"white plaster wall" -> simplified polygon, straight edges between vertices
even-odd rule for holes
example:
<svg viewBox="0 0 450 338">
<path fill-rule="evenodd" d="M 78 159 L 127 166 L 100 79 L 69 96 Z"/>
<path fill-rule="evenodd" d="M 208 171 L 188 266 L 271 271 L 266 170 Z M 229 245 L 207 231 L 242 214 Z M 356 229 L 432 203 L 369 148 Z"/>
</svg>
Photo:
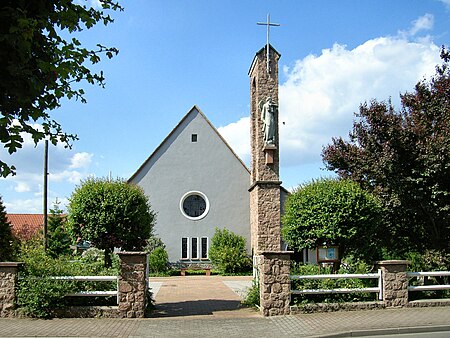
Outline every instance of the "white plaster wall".
<svg viewBox="0 0 450 338">
<path fill-rule="evenodd" d="M 248 191 L 250 178 L 250 174 L 198 111 L 194 109 L 153 155 L 150 159 L 130 181 L 141 186 L 149 197 L 152 208 L 157 214 L 157 220 L 155 230 L 157 236 L 161 237 L 167 248 L 170 262 L 178 262 L 181 257 L 181 237 L 208 237 L 210 241 L 216 228 L 226 228 L 246 238 L 248 251 L 250 247 L 249 203 Z M 210 204 L 210 210 L 206 217 L 200 220 L 189 220 L 181 212 L 179 206 L 180 200 L 187 191 L 201 191 L 208 197 Z M 191 142 L 191 134 L 198 134 L 198 139 L 196 143 Z"/>
</svg>

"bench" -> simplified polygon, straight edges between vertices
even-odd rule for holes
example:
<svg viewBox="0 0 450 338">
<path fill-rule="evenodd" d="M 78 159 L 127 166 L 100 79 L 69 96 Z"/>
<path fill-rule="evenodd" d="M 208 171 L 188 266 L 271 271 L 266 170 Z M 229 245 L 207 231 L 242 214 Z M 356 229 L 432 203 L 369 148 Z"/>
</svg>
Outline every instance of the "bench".
<svg viewBox="0 0 450 338">
<path fill-rule="evenodd" d="M 210 276 L 211 272 L 211 268 L 192 267 L 188 268 L 181 268 L 181 276 L 186 276 L 186 271 L 189 270 L 204 270 L 206 275 L 206 276 Z"/>
</svg>

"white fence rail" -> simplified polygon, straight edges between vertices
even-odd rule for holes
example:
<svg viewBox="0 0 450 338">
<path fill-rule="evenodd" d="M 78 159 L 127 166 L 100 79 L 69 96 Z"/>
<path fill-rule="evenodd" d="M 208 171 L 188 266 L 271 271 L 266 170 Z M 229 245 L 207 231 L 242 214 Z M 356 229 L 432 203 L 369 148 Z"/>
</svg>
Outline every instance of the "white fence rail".
<svg viewBox="0 0 450 338">
<path fill-rule="evenodd" d="M 56 277 L 47 277 L 50 279 L 59 280 L 63 280 L 82 281 L 117 281 L 118 277 L 116 276 L 58 276 Z"/>
<path fill-rule="evenodd" d="M 103 282 L 112 281 L 118 283 L 118 276 L 51 276 L 49 277 L 22 277 L 20 278 L 33 279 L 45 279 L 43 278 L 54 280 L 80 281 Z M 79 296 L 83 297 L 96 296 L 105 296 L 103 297 L 112 296 L 116 296 L 118 301 L 118 286 L 115 291 L 84 291 L 72 293 L 67 294 L 66 296 Z"/>
<path fill-rule="evenodd" d="M 441 285 L 425 285 L 413 286 L 409 285 L 408 287 L 408 291 L 427 291 L 446 290 L 450 290 L 450 284 L 445 284 Z M 407 275 L 409 277 L 439 277 L 450 276 L 450 271 L 435 271 L 433 272 L 408 272 Z"/>
<path fill-rule="evenodd" d="M 314 289 L 292 290 L 291 293 L 294 294 L 322 294 L 345 293 L 356 293 L 363 292 L 374 293 L 378 293 L 378 299 L 381 300 L 383 299 L 382 290 L 382 280 L 381 269 L 379 269 L 377 273 L 359 274 L 335 274 L 313 275 L 291 275 L 291 280 L 309 280 L 332 279 L 349 279 L 353 278 L 366 279 L 377 279 L 379 284 L 375 287 L 361 288 L 348 288 L 326 289 Z"/>
</svg>

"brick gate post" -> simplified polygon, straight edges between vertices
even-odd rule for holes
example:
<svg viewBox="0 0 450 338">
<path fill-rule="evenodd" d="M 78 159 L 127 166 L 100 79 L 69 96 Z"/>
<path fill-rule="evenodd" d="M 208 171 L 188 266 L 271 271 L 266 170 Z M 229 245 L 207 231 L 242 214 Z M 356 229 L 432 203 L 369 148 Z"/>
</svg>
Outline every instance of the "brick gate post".
<svg viewBox="0 0 450 338">
<path fill-rule="evenodd" d="M 260 256 L 260 304 L 261 312 L 264 316 L 283 315 L 290 315 L 290 294 L 291 290 L 290 271 L 290 258 L 291 252 L 262 252 Z"/>
<path fill-rule="evenodd" d="M 411 263 L 405 260 L 385 260 L 376 262 L 376 265 L 382 270 L 383 296 L 383 301 L 387 307 L 400 307 L 408 305 L 408 289 L 407 266 Z"/>
<path fill-rule="evenodd" d="M 122 318 L 144 318 L 145 314 L 146 303 L 147 283 L 148 279 L 146 275 L 147 259 L 147 253 L 143 252 L 119 252 L 120 266 L 118 286 L 119 298 L 119 313 Z"/>
<path fill-rule="evenodd" d="M 16 301 L 16 295 L 18 283 L 18 276 L 19 268 L 24 264 L 19 262 L 0 262 L 0 318 L 11 317 L 15 317 Z"/>
</svg>

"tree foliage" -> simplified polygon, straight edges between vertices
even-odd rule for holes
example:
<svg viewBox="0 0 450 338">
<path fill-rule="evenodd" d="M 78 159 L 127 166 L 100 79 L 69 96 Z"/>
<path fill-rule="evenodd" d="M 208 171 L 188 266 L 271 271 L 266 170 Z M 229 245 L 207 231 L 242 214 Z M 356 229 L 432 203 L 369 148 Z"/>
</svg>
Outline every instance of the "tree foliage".
<svg viewBox="0 0 450 338">
<path fill-rule="evenodd" d="M 12 154 L 22 147 L 23 133 L 30 134 L 36 144 L 47 136 L 53 144 L 61 141 L 68 146 L 77 136 L 63 132 L 61 125 L 50 116 L 49 112 L 59 107 L 63 98 L 76 99 L 86 103 L 83 89 L 76 85 L 82 82 L 104 86 L 103 72 L 95 73 L 87 67 L 99 62 L 102 54 L 110 58 L 119 51 L 115 48 L 109 48 L 98 44 L 94 49 L 83 47 L 80 41 L 72 35 L 77 32 L 91 28 L 100 22 L 106 25 L 114 21 L 105 11 L 123 9 L 113 0 L 100 0 L 103 9 L 88 7 L 80 1 L 70 0 L 3 0 L 0 5 L 0 113 L 0 143 Z M 0 160 L 0 175 L 5 177 L 14 172 L 15 168 Z M 36 127 L 36 123 L 43 127 Z"/>
<path fill-rule="evenodd" d="M 365 259 L 375 259 L 377 248 L 377 236 L 381 218 L 381 207 L 379 201 L 372 195 L 364 191 L 355 183 L 348 180 L 326 179 L 320 179 L 301 186 L 288 196 L 285 206 L 285 212 L 282 219 L 282 232 L 283 238 L 289 246 L 298 250 L 305 248 L 315 249 L 319 245 L 339 245 L 341 258 L 350 253 L 357 257 Z"/>
<path fill-rule="evenodd" d="M 437 66 L 435 76 L 429 81 L 424 80 L 417 83 L 413 92 L 401 95 L 401 110 L 396 112 L 390 102 L 379 102 L 374 100 L 369 104 L 362 104 L 348 141 L 341 138 L 333 138 L 332 143 L 325 148 L 322 155 L 328 169 L 333 170 L 341 177 L 350 179 L 380 196 L 386 210 L 386 223 L 388 227 L 384 233 L 387 246 L 396 251 L 411 250 L 423 251 L 427 248 L 448 251 L 450 238 L 450 82 L 449 54 L 443 47 L 441 54 L 444 64 Z"/>
<path fill-rule="evenodd" d="M 244 237 L 236 234 L 226 229 L 221 229 L 217 228 L 212 238 L 208 254 L 211 261 L 215 266 L 219 270 L 223 273 L 234 273 L 248 270 L 251 264 L 251 261 L 246 251 L 246 242 Z"/>
<path fill-rule="evenodd" d="M 152 273 L 163 273 L 167 271 L 169 267 L 169 260 L 167 251 L 161 246 L 159 246 L 150 253 L 148 257 L 149 265 L 149 271 Z"/>
<path fill-rule="evenodd" d="M 162 240 L 162 239 L 154 235 L 151 236 L 151 237 L 147 239 L 146 244 L 145 248 L 144 246 L 144 251 L 150 254 L 155 250 L 158 248 L 166 249 L 166 246 Z"/>
<path fill-rule="evenodd" d="M 66 216 L 60 208 L 58 202 L 56 202 L 53 207 L 50 211 L 50 215 L 48 217 L 47 240 L 47 248 L 48 254 L 52 257 L 56 257 L 70 254 L 71 252 L 70 245 L 71 241 L 67 229 L 67 221 Z"/>
<path fill-rule="evenodd" d="M 142 250 L 152 233 L 155 219 L 155 214 L 151 211 L 148 198 L 139 186 L 128 184 L 121 179 L 114 180 L 90 178 L 79 185 L 71 195 L 68 210 L 69 229 L 73 237 L 90 241 L 93 246 L 105 250 L 105 264 L 109 267 L 108 257 L 114 247 L 118 247 L 124 250 Z"/>
<path fill-rule="evenodd" d="M 6 210 L 3 204 L 2 198 L 0 195 L 0 261 L 8 261 L 12 259 L 13 253 L 13 237 L 11 228 L 11 224 L 8 221 L 6 214 Z"/>
<path fill-rule="evenodd" d="M 37 239 L 42 240 L 43 234 L 42 227 L 41 229 L 42 224 L 41 223 L 38 227 L 25 223 L 26 224 L 21 224 L 17 226 L 12 229 L 12 233 L 15 240 L 15 241 L 20 242 L 33 240 Z"/>
</svg>

